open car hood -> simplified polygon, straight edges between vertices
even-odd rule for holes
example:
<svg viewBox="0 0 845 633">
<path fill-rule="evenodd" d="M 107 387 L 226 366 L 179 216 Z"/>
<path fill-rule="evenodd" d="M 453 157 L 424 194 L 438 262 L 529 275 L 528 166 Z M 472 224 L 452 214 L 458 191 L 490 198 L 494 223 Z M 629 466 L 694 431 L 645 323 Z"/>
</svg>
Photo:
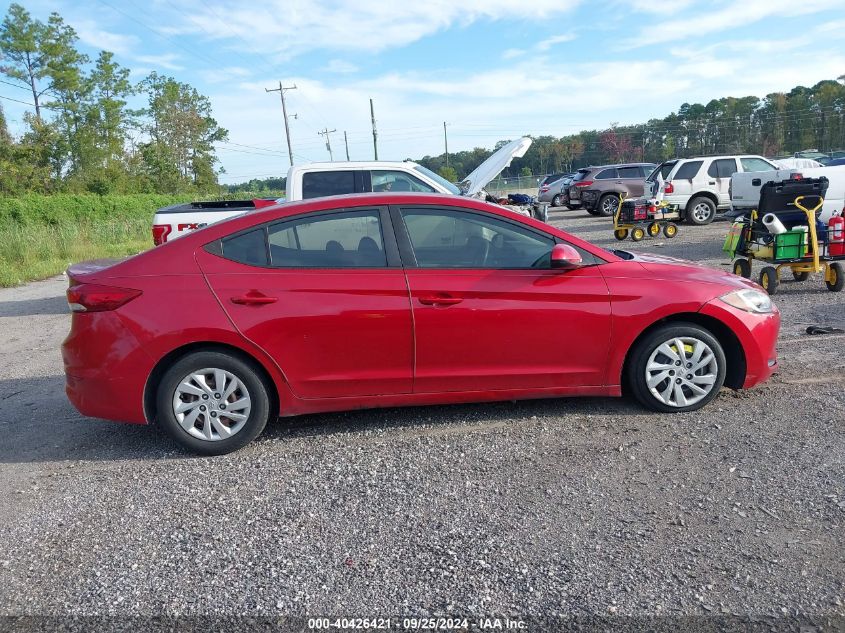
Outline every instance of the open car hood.
<svg viewBox="0 0 845 633">
<path fill-rule="evenodd" d="M 532 143 L 532 139 L 526 137 L 509 142 L 494 153 L 462 181 L 460 185 L 463 194 L 469 196 L 478 194 L 488 183 L 499 175 L 505 168 L 509 166 L 514 158 L 524 156 Z"/>
</svg>

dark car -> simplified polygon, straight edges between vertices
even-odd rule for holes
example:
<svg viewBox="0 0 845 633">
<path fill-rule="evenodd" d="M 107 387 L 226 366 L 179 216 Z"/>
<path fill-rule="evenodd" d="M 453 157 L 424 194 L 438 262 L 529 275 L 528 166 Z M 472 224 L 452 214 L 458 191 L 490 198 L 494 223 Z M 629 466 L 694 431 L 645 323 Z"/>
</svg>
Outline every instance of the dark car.
<svg viewBox="0 0 845 633">
<path fill-rule="evenodd" d="M 554 207 L 565 206 L 568 200 L 565 191 L 575 173 L 569 173 L 564 175 L 560 178 L 540 185 L 537 198 L 539 202 L 548 202 Z"/>
<path fill-rule="evenodd" d="M 626 164 L 594 166 L 580 169 L 573 179 L 568 192 L 569 206 L 580 205 L 592 215 L 611 216 L 617 210 L 620 197 L 639 197 L 643 195 L 645 179 L 657 165 L 650 163 L 624 163 Z"/>
</svg>

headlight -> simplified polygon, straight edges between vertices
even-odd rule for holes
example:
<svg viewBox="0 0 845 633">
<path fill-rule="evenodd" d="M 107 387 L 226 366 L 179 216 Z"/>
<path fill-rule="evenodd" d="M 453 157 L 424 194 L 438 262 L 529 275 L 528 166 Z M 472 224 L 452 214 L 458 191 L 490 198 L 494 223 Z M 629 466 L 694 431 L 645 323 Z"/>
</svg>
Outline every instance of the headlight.
<svg viewBox="0 0 845 633">
<path fill-rule="evenodd" d="M 770 313 L 774 311 L 774 307 L 769 295 L 764 292 L 753 289 L 742 289 L 726 294 L 720 298 L 722 301 L 738 309 L 754 313 Z"/>
</svg>

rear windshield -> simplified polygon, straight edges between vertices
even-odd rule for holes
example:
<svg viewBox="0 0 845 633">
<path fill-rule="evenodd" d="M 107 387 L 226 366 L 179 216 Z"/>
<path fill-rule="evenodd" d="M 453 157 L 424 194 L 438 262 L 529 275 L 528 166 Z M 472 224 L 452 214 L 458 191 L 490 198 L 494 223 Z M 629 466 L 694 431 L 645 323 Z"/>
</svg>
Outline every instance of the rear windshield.
<svg viewBox="0 0 845 633">
<path fill-rule="evenodd" d="M 696 177 L 704 161 L 691 161 L 681 165 L 673 178 L 683 180 L 690 180 Z"/>
<path fill-rule="evenodd" d="M 590 174 L 590 170 L 588 169 L 582 169 L 577 172 L 573 178 L 573 182 L 575 182 L 583 180 Z"/>
<path fill-rule="evenodd" d="M 670 172 L 677 162 L 678 161 L 670 161 L 662 164 L 655 168 L 648 176 L 647 180 L 652 181 L 657 181 L 658 174 L 662 180 L 666 180 Z"/>
</svg>

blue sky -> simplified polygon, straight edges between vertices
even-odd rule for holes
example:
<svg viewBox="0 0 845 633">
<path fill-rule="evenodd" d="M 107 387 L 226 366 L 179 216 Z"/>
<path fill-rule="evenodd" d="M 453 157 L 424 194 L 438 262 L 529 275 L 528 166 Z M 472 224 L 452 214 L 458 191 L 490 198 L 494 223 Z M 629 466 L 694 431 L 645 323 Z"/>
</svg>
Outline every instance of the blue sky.
<svg viewBox="0 0 845 633">
<path fill-rule="evenodd" d="M 30 0 L 22 3 L 40 20 L 56 10 L 79 32 L 81 49 L 93 58 L 100 49 L 111 50 L 137 81 L 153 70 L 191 84 L 211 99 L 217 121 L 230 132 L 229 143 L 218 146 L 226 183 L 286 174 L 288 162 L 278 93 L 265 93 L 280 81 L 298 88 L 287 93 L 289 115 L 295 162 L 329 159 L 319 129 L 337 129 L 330 137 L 335 159 L 344 159 L 343 132 L 348 134 L 351 159 L 372 160 L 369 99 L 374 98 L 379 136 L 379 158 L 401 159 L 443 152 L 443 121 L 448 123 L 449 151 L 468 149 L 523 135 L 562 134 L 664 116 L 685 102 L 705 102 L 723 96 L 762 95 L 845 75 L 845 0 L 676 0 L 668 2 L 653 0 L 429 0 L 419 3 L 366 0 Z M 3 101 L 13 132 L 27 106 Z M 0 95 L 27 100 L 26 92 L 4 85 Z"/>
</svg>

